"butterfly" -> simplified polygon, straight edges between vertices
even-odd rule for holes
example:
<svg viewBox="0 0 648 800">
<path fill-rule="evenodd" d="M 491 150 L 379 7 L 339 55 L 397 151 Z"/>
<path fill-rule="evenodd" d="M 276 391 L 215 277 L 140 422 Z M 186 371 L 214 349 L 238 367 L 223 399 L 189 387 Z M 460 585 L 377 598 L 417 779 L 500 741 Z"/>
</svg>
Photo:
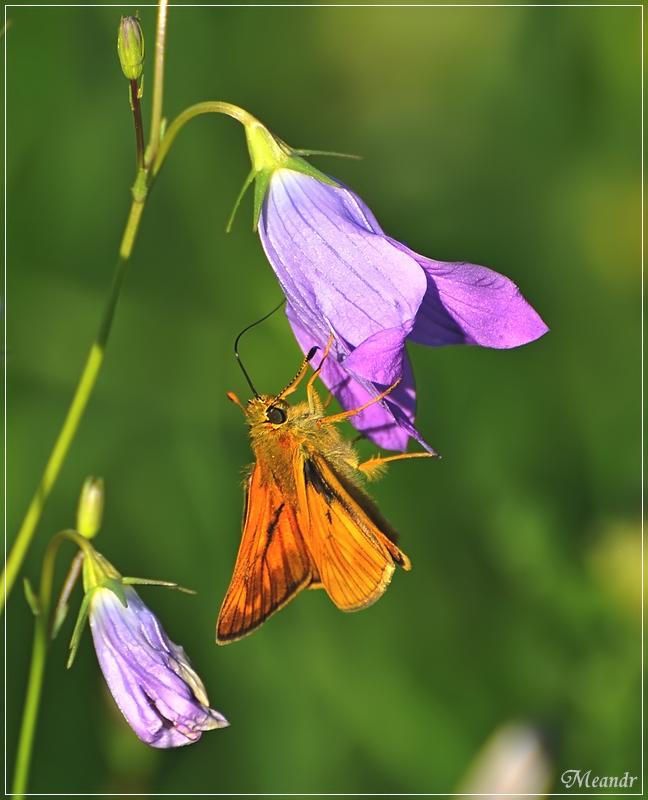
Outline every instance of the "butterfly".
<svg viewBox="0 0 648 800">
<path fill-rule="evenodd" d="M 430 456 L 424 452 L 372 458 L 361 464 L 351 442 L 342 437 L 336 425 L 389 394 L 396 384 L 361 407 L 329 416 L 313 385 L 331 346 L 330 340 L 321 362 L 307 383 L 307 401 L 292 406 L 284 398 L 295 390 L 304 377 L 317 348 L 311 349 L 294 379 L 278 396 L 256 395 L 244 407 L 232 392 L 227 396 L 244 411 L 250 430 L 251 443 L 256 459 L 246 479 L 243 533 L 233 574 L 217 620 L 216 643 L 225 644 L 239 640 L 255 630 L 303 589 L 323 588 L 338 608 L 349 613 L 369 607 L 385 592 L 397 564 L 408 571 L 412 565 L 397 545 L 398 534 L 383 516 L 363 486 L 363 478 L 378 478 L 387 462 L 405 458 Z"/>
</svg>

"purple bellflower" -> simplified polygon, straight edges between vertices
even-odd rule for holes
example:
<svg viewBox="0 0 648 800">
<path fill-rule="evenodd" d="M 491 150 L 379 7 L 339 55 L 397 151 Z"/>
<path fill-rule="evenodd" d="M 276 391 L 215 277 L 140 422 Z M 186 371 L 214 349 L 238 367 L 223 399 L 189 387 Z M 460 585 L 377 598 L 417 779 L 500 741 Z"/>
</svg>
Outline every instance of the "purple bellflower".
<svg viewBox="0 0 648 800">
<path fill-rule="evenodd" d="M 87 612 L 99 663 L 109 688 L 120 710 L 138 737 L 152 747 L 162 748 L 178 747 L 198 741 L 203 731 L 225 727 L 229 724 L 220 713 L 210 708 L 205 688 L 183 649 L 168 638 L 156 616 L 149 610 L 136 592 L 98 552 L 84 547 L 84 582 L 86 597 L 72 644 L 72 659 L 77 646 L 79 633 Z"/>
<path fill-rule="evenodd" d="M 286 296 L 286 314 L 299 344 L 304 352 L 317 345 L 323 353 L 331 334 L 334 340 L 320 377 L 346 411 L 361 406 L 399 380 L 398 386 L 385 398 L 349 420 L 379 447 L 404 451 L 411 436 L 433 453 L 414 427 L 416 396 L 413 374 L 405 346 L 406 340 L 429 346 L 471 344 L 494 348 L 512 348 L 535 340 L 549 330 L 511 280 L 485 267 L 461 262 L 446 263 L 426 258 L 385 234 L 367 205 L 347 187 L 316 170 L 301 157 L 309 151 L 293 151 L 256 121 L 245 128 L 253 167 L 246 186 L 255 179 L 255 221 L 265 253 Z"/>
</svg>

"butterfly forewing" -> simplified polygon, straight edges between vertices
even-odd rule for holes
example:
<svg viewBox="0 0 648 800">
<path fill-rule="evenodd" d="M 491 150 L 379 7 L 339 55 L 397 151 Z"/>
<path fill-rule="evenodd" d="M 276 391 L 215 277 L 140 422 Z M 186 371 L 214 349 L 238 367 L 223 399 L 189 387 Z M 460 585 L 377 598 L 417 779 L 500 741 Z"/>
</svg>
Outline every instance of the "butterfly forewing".
<svg viewBox="0 0 648 800">
<path fill-rule="evenodd" d="M 244 528 L 234 572 L 218 618 L 216 641 L 223 644 L 242 638 L 260 626 L 266 619 L 285 605 L 294 595 L 311 582 L 313 575 L 310 556 L 298 527 L 295 510 L 282 494 L 262 462 L 257 461 L 247 483 Z"/>
<path fill-rule="evenodd" d="M 297 516 L 299 524 L 323 585 L 332 600 L 342 611 L 360 610 L 375 602 L 384 592 L 391 579 L 396 562 L 409 569 L 409 560 L 378 527 L 349 491 L 328 461 L 319 454 L 314 452 L 302 458 L 301 473 L 304 479 L 298 486 L 299 502 Z M 362 492 L 355 486 L 353 494 L 357 497 Z"/>
</svg>

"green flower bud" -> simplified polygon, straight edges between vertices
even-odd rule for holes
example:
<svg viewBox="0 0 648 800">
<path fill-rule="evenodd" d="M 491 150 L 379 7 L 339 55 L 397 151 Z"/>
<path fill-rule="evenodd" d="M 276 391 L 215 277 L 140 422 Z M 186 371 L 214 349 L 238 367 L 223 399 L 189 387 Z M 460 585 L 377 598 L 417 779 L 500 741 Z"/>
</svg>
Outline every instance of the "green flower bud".
<svg viewBox="0 0 648 800">
<path fill-rule="evenodd" d="M 84 483 L 80 497 L 77 513 L 76 530 L 83 536 L 89 539 L 96 535 L 101 526 L 104 497 L 104 486 L 103 479 L 90 477 Z"/>
<path fill-rule="evenodd" d="M 119 25 L 118 40 L 118 52 L 122 70 L 126 78 L 130 80 L 137 80 L 142 72 L 144 57 L 144 36 L 139 21 L 136 17 L 122 17 Z"/>
</svg>

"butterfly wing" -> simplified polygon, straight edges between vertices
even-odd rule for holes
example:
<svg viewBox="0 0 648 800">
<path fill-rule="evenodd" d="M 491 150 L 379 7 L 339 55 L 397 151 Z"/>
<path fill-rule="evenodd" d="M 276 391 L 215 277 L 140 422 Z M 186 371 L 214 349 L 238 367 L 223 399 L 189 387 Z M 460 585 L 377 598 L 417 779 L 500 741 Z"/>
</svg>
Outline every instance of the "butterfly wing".
<svg viewBox="0 0 648 800">
<path fill-rule="evenodd" d="M 299 472 L 303 477 L 298 486 L 298 504 L 299 522 L 323 586 L 335 604 L 343 611 L 356 611 L 371 605 L 383 594 L 391 579 L 396 563 L 410 570 L 410 561 L 390 539 L 396 534 L 382 517 L 366 493 L 339 475 L 326 459 L 316 452 L 309 452 L 303 459 L 303 466 Z M 390 535 L 381 530 L 382 525 Z"/>
<path fill-rule="evenodd" d="M 242 638 L 260 626 L 269 617 L 288 603 L 290 599 L 311 582 L 314 572 L 309 552 L 300 533 L 293 504 L 287 501 L 267 468 L 258 460 L 247 482 L 243 533 L 233 575 L 218 617 L 216 639 L 218 644 L 225 644 Z"/>
</svg>

